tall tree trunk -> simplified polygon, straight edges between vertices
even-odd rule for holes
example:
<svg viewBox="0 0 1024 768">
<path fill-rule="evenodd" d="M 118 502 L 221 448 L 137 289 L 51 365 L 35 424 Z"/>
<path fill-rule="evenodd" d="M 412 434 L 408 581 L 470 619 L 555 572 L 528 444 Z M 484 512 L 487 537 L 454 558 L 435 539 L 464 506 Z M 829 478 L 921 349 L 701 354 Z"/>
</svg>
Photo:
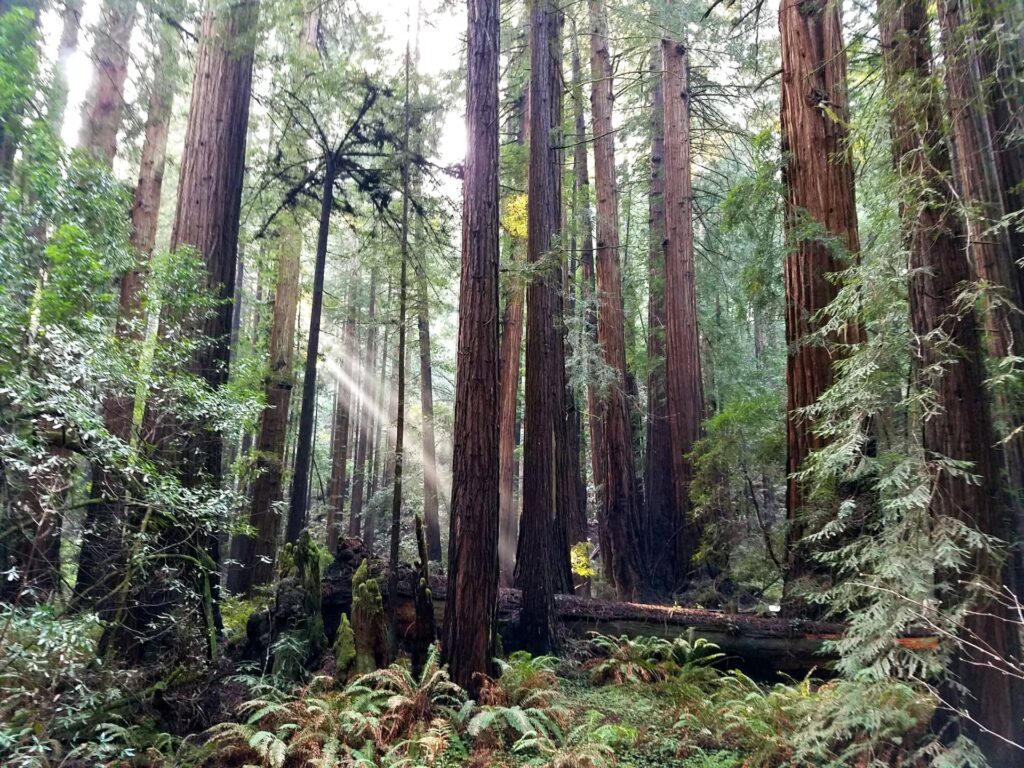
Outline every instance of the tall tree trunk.
<svg viewBox="0 0 1024 768">
<path fill-rule="evenodd" d="M 664 154 L 665 262 L 664 292 L 665 298 L 666 386 L 673 488 L 676 512 L 671 537 L 674 553 L 671 573 L 674 586 L 679 586 L 688 577 L 699 538 L 699 530 L 694 520 L 689 490 L 694 468 L 687 457 L 699 437 L 704 409 L 696 297 L 692 218 L 692 191 L 690 171 L 690 93 L 687 50 L 682 43 L 663 39 Z"/>
<path fill-rule="evenodd" d="M 357 537 L 364 535 L 362 520 L 365 490 L 367 482 L 366 472 L 370 438 L 376 404 L 371 384 L 375 359 L 376 337 L 376 270 L 373 270 L 370 279 L 365 356 L 360 367 L 359 390 L 360 411 L 359 426 L 353 471 L 353 484 L 348 534 Z"/>
<path fill-rule="evenodd" d="M 325 271 L 336 170 L 336 161 L 331 152 L 326 152 L 316 255 L 315 260 L 309 330 L 308 334 L 301 406 L 297 439 L 295 464 L 285 537 L 287 542 L 296 542 L 307 523 L 310 472 L 312 456 L 313 435 L 315 424 L 317 369 Z"/>
<path fill-rule="evenodd" d="M 440 562 L 442 558 L 438 492 L 438 472 L 436 458 L 436 444 L 434 424 L 433 394 L 428 290 L 425 269 L 420 265 L 416 267 L 417 289 L 417 321 L 420 373 L 420 399 L 422 418 L 421 438 L 424 487 L 424 523 L 428 557 L 430 561 Z"/>
<path fill-rule="evenodd" d="M 462 260 L 453 459 L 453 485 L 450 515 L 448 594 L 444 620 L 442 648 L 454 682 L 475 693 L 483 675 L 490 672 L 495 640 L 495 617 L 498 577 L 499 378 L 498 297 L 499 278 L 498 207 L 498 147 L 500 4 L 497 0 L 468 0 L 467 63 L 467 151 L 463 192 Z"/>
<path fill-rule="evenodd" d="M 205 317 L 198 331 L 212 343 L 198 347 L 189 369 L 215 391 L 226 385 L 230 354 L 229 339 L 237 249 L 258 4 L 257 0 L 243 0 L 228 7 L 209 6 L 203 16 L 190 111 L 181 164 L 177 210 L 171 237 L 171 247 L 193 246 L 205 262 L 207 287 L 220 300 L 217 310 Z M 180 467 L 182 484 L 189 489 L 207 482 L 217 488 L 222 480 L 222 440 L 202 417 L 183 424 L 160 408 L 160 397 L 150 397 L 144 419 L 145 439 L 154 446 L 154 457 L 169 467 Z M 212 618 L 207 610 L 207 621 L 217 622 L 216 603 L 219 591 L 217 572 L 219 557 L 215 538 L 198 537 L 189 524 L 178 524 L 161 533 L 166 552 L 183 552 L 208 565 L 192 576 L 209 587 L 210 598 L 204 601 L 205 609 L 215 606 Z M 128 613 L 128 629 L 144 633 L 147 623 L 165 611 L 172 594 L 158 580 L 141 587 L 154 598 L 132 599 L 129 610 L 127 593 L 121 594 L 118 614 Z M 147 643 L 144 635 L 141 651 Z"/>
<path fill-rule="evenodd" d="M 178 86 L 175 62 L 179 46 L 177 32 L 165 24 L 160 26 L 160 48 L 154 63 L 138 180 L 135 188 L 131 213 L 131 243 L 136 252 L 136 265 L 121 276 L 118 314 L 115 329 L 115 336 L 131 350 L 142 342 L 145 331 L 145 312 L 143 304 L 144 276 L 155 246 L 166 161 L 166 151 L 173 104 Z M 90 604 L 105 591 L 99 583 L 119 573 L 114 566 L 121 543 L 121 497 L 124 493 L 119 482 L 101 464 L 94 464 L 92 470 L 92 492 L 95 503 L 89 506 L 83 530 L 76 584 L 76 598 Z M 130 390 L 114 389 L 107 393 L 103 407 L 104 424 L 111 435 L 126 443 L 131 441 L 136 393 Z"/>
<path fill-rule="evenodd" d="M 995 297 L 986 308 L 986 335 L 989 355 L 998 360 L 1020 355 L 1024 344 L 1024 278 L 1017 262 L 1024 254 L 1014 252 L 1013 237 L 1020 237 L 1015 228 L 1007 229 L 1001 222 L 1008 211 L 1004 205 L 1021 203 L 1021 192 L 1005 185 L 1021 172 L 1020 147 L 1006 146 L 1014 134 L 1014 118 L 1005 99 L 996 100 L 997 110 L 990 110 L 979 74 L 979 61 L 986 70 L 995 67 L 989 55 L 979 55 L 966 18 L 965 0 L 941 0 L 938 5 L 945 73 L 947 104 L 952 126 L 956 176 L 959 190 L 966 208 L 969 245 L 976 275 L 988 284 Z M 1003 454 L 1012 497 L 1015 532 L 1020 536 L 1024 530 L 1024 435 L 1015 434 L 1005 444 Z M 1002 387 L 996 393 L 996 416 L 1009 424 L 1004 433 L 1017 429 L 1024 415 L 1024 407 Z M 1018 551 L 1016 562 L 1017 589 L 1024 589 L 1024 563 Z M 1005 147 L 1003 152 L 996 152 L 996 138 Z M 1013 88 L 1011 78 L 1006 87 Z"/>
<path fill-rule="evenodd" d="M 380 489 L 382 477 L 386 473 L 387 456 L 390 452 L 386 443 L 389 437 L 391 420 L 391 391 L 388 385 L 389 326 L 385 324 L 382 342 L 380 346 L 380 361 L 374 401 L 376 410 L 374 414 L 368 489 L 367 498 L 369 502 L 364 529 L 363 541 L 368 552 L 374 553 L 379 523 L 377 516 L 378 506 L 371 502 Z M 391 286 L 389 285 L 387 305 L 390 305 Z"/>
<path fill-rule="evenodd" d="M 347 465 L 353 406 L 353 394 L 351 384 L 355 379 L 357 346 L 355 335 L 354 281 L 349 289 L 347 317 L 344 324 L 341 351 L 341 374 L 338 380 L 334 420 L 330 488 L 328 500 L 327 543 L 329 551 L 335 553 L 337 547 L 345 501 L 348 491 Z"/>
<path fill-rule="evenodd" d="M 565 413 L 564 362 L 560 357 L 561 271 L 558 252 L 553 250 L 561 222 L 560 126 L 562 121 L 560 60 L 562 15 L 551 0 L 533 0 L 530 7 L 530 45 L 531 67 L 529 98 L 531 136 L 528 187 L 528 261 L 536 271 L 527 289 L 526 368 L 524 431 L 523 499 L 515 578 L 523 593 L 519 628 L 521 643 L 530 652 L 546 652 L 555 646 L 553 598 L 559 576 L 555 571 L 556 551 L 561 541 L 558 503 L 560 499 L 559 445 Z"/>
<path fill-rule="evenodd" d="M 779 18 L 782 49 L 782 147 L 785 200 L 784 224 L 787 244 L 785 271 L 787 363 L 787 588 L 812 571 L 811 557 L 802 541 L 809 532 L 804 492 L 795 476 L 810 453 L 824 445 L 801 410 L 815 403 L 833 381 L 832 354 L 814 335 L 820 328 L 815 316 L 832 302 L 838 289 L 826 276 L 841 269 L 846 257 L 859 251 L 852 165 L 848 148 L 846 70 L 846 53 L 842 42 L 839 4 L 825 0 L 811 0 L 801 3 L 782 3 Z"/>
<path fill-rule="evenodd" d="M 56 135 L 60 135 L 64 122 L 68 97 L 67 71 L 70 65 L 70 60 L 78 48 L 83 7 L 83 0 L 65 0 L 62 18 L 63 22 L 47 113 L 48 122 Z"/>
<path fill-rule="evenodd" d="M 665 182 L 664 159 L 664 89 L 660 46 L 654 46 L 651 53 L 651 159 L 649 203 L 648 314 L 647 356 L 648 360 L 646 447 L 646 457 L 644 491 L 647 512 L 645 530 L 646 559 L 654 588 L 670 591 L 679 586 L 686 574 L 677 572 L 674 541 L 676 533 L 686 519 L 677 507 L 671 468 L 673 464 L 671 433 L 668 417 L 665 340 Z"/>
<path fill-rule="evenodd" d="M 971 278 L 966 252 L 967 238 L 946 180 L 951 170 L 943 134 L 942 104 L 931 82 L 931 50 L 925 0 L 879 0 L 881 45 L 886 65 L 887 84 L 893 109 L 891 120 L 896 168 L 901 184 L 917 193 L 902 207 L 910 250 L 910 302 L 912 329 L 921 343 L 920 372 L 941 371 L 922 385 L 933 387 L 939 408 L 931 410 L 923 425 L 923 446 L 929 457 L 938 457 L 930 510 L 936 521 L 958 520 L 986 535 L 1006 536 L 994 435 L 985 393 L 985 371 L 981 351 L 981 335 L 973 313 L 957 306 L 963 283 Z M 953 685 L 944 689 L 950 707 L 965 709 L 969 717 L 965 730 L 981 746 L 992 766 L 1019 763 L 1022 748 L 1009 745 L 1007 739 L 1024 746 L 1024 726 L 1020 720 L 1021 682 L 1017 675 L 999 665 L 1019 653 L 1019 636 L 1002 600 L 988 598 L 975 605 L 965 620 L 965 636 L 952 666 L 958 682 L 967 689 L 963 697 Z M 987 560 L 971 564 L 992 590 L 1001 589 L 1000 565 Z M 942 461 L 969 462 L 973 477 L 943 468 Z M 972 578 L 975 574 L 949 574 L 948 579 Z M 956 588 L 954 600 L 965 596 Z M 945 345 L 954 344 L 952 355 Z"/>
<path fill-rule="evenodd" d="M 598 338 L 603 361 L 614 377 L 600 394 L 603 439 L 601 483 L 604 487 L 602 506 L 611 551 L 603 554 L 610 559 L 614 586 L 620 599 L 633 601 L 643 586 L 644 570 L 640 548 L 642 540 L 640 500 L 633 453 L 633 443 L 627 390 L 625 327 L 620 264 L 618 200 L 612 116 L 613 78 L 608 40 L 607 13 L 604 0 L 590 0 L 592 101 L 597 211 L 597 276 Z"/>
<path fill-rule="evenodd" d="M 137 13 L 137 3 L 133 0 L 104 0 L 99 21 L 94 31 L 95 39 L 92 54 L 94 69 L 93 78 L 83 108 L 79 145 L 109 167 L 113 162 L 117 147 L 117 135 L 121 126 L 124 109 L 124 90 L 130 54 L 130 40 Z"/>
</svg>

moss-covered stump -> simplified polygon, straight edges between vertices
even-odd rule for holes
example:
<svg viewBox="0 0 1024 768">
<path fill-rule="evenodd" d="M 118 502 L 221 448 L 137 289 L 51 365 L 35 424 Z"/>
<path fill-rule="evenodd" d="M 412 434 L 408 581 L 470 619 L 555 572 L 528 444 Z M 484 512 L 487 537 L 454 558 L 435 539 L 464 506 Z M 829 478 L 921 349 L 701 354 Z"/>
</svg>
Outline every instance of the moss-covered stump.
<svg viewBox="0 0 1024 768">
<path fill-rule="evenodd" d="M 306 670 L 317 668 L 327 647 L 321 604 L 321 583 L 318 552 L 308 533 L 304 531 L 294 545 L 286 543 L 281 556 L 281 577 L 270 613 L 270 651 L 274 673 L 289 679 L 299 679 Z"/>
<path fill-rule="evenodd" d="M 389 647 L 383 603 L 378 580 L 370 576 L 369 561 L 364 559 L 354 575 L 351 620 L 355 649 L 354 673 L 363 674 L 385 667 L 389 662 Z"/>
</svg>

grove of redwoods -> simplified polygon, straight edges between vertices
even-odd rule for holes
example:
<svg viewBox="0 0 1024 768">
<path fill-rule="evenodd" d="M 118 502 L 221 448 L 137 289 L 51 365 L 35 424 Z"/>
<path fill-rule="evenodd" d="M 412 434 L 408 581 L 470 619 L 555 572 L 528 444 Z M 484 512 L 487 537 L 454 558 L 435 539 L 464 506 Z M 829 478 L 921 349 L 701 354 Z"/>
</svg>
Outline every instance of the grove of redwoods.
<svg viewBox="0 0 1024 768">
<path fill-rule="evenodd" d="M 1024 7 L 1019 0 L 465 0 L 263 0 L 0 0 L 0 764 L 15 766 L 170 765 L 364 766 L 1024 766 L 1024 244 Z M 776 670 L 807 676 L 778 684 Z"/>
</svg>

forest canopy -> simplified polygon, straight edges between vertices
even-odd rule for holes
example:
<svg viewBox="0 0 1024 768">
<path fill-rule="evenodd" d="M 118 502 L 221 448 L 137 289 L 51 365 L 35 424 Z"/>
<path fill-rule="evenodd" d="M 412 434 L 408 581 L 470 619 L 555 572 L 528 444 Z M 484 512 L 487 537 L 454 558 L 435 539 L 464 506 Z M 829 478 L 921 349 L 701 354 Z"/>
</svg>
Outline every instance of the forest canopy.
<svg viewBox="0 0 1024 768">
<path fill-rule="evenodd" d="M 406 0 L 0 0 L 0 764 L 13 766 L 636 767 L 1007 767 L 1024 764 L 1024 156 L 1024 9 L 1019 0 Z"/>
</svg>

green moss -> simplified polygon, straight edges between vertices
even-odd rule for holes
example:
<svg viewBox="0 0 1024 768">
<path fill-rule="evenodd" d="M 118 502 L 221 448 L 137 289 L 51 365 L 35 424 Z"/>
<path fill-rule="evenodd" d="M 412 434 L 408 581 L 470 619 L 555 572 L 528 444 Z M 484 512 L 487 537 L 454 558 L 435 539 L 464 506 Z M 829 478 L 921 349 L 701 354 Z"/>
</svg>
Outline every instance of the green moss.
<svg viewBox="0 0 1024 768">
<path fill-rule="evenodd" d="M 352 667 L 356 657 L 355 636 L 347 615 L 343 614 L 337 632 L 333 648 L 335 660 L 336 678 L 343 680 Z"/>
</svg>

